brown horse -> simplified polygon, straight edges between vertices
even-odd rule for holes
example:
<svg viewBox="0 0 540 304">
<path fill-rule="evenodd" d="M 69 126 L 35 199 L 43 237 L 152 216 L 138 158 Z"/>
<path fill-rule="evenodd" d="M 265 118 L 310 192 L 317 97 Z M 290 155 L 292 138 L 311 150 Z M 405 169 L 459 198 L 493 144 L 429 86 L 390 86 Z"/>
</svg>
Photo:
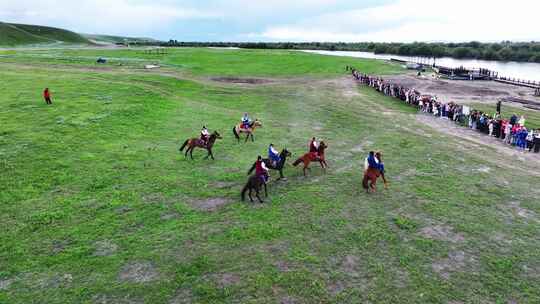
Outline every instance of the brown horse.
<svg viewBox="0 0 540 304">
<path fill-rule="evenodd" d="M 376 184 L 378 177 L 382 177 L 384 184 L 385 189 L 387 189 L 388 185 L 387 181 L 385 177 L 384 173 L 379 170 L 374 168 L 368 167 L 369 168 L 365 171 L 362 183 L 363 187 L 366 191 L 366 193 L 375 192 L 376 192 Z M 380 163 L 381 161 L 382 163 L 382 154 L 377 152 L 376 156 Z"/>
<path fill-rule="evenodd" d="M 318 161 L 320 164 L 322 169 L 325 171 L 328 166 L 328 165 L 325 159 L 325 151 L 328 146 L 326 145 L 324 141 L 321 141 L 317 153 L 313 152 L 309 152 L 305 154 L 294 162 L 293 165 L 295 167 L 302 163 L 304 164 L 303 171 L 305 177 L 306 175 L 306 170 L 310 170 L 309 166 L 311 162 Z"/>
<path fill-rule="evenodd" d="M 241 197 L 242 201 L 245 201 L 245 196 L 246 192 L 248 192 L 248 196 L 250 200 L 250 202 L 253 202 L 252 193 L 253 190 L 255 190 L 255 195 L 258 200 L 260 203 L 264 203 L 260 196 L 260 191 L 264 186 L 265 196 L 266 197 L 268 197 L 267 186 L 265 182 L 263 180 L 261 176 L 253 175 L 251 175 L 248 180 L 248 181 L 244 187 L 241 192 Z"/>
<path fill-rule="evenodd" d="M 207 145 L 203 140 L 199 138 L 195 138 L 187 139 L 184 143 L 179 150 L 179 151 L 183 151 L 183 150 L 187 145 L 188 147 L 185 152 L 185 154 L 186 158 L 188 153 L 190 154 L 191 159 L 193 159 L 193 154 L 192 156 L 193 151 L 195 148 L 199 148 L 206 149 L 208 153 L 205 159 L 209 159 L 207 158 L 210 157 L 214 160 L 214 157 L 212 152 L 212 148 L 216 140 L 222 138 L 219 133 L 216 130 L 215 132 L 211 134 L 208 140 L 208 141 Z"/>
<path fill-rule="evenodd" d="M 251 136 L 252 143 L 254 140 L 253 134 L 256 128 L 258 127 L 262 127 L 262 122 L 257 119 L 256 119 L 249 124 L 249 128 L 245 129 L 246 128 L 242 128 L 242 124 L 239 124 L 234 127 L 233 128 L 233 133 L 236 139 L 240 142 L 240 134 L 242 133 L 246 133 L 247 135 L 245 141 L 246 143 Z"/>
</svg>

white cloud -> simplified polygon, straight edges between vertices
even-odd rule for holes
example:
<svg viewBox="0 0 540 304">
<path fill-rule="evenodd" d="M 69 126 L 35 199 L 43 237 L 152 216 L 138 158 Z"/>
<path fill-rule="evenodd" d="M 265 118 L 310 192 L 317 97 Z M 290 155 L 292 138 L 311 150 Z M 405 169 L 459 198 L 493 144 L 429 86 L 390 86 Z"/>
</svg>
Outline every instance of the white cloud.
<svg viewBox="0 0 540 304">
<path fill-rule="evenodd" d="M 181 7 L 169 4 L 161 4 L 157 1 L 151 2 L 145 2 L 129 0 L 79 0 L 75 1 L 69 0 L 20 0 L 15 3 L 0 2 L 0 20 L 15 22 L 35 24 L 64 26 L 76 31 L 83 32 L 118 33 L 131 33 L 150 32 L 154 29 L 163 28 L 178 20 L 218 18 L 220 15 L 216 13 Z"/>
<path fill-rule="evenodd" d="M 401 0 L 396 3 L 370 8 L 323 15 L 316 18 L 303 20 L 295 24 L 272 26 L 256 36 L 263 40 L 316 41 L 342 41 L 346 42 L 359 41 L 463 41 L 474 40 L 489 41 L 512 40 L 540 40 L 540 33 L 537 29 L 539 24 L 537 14 L 540 9 L 540 2 L 529 0 L 515 0 L 511 2 L 478 0 L 474 1 L 465 0 L 443 1 L 413 0 Z"/>
</svg>

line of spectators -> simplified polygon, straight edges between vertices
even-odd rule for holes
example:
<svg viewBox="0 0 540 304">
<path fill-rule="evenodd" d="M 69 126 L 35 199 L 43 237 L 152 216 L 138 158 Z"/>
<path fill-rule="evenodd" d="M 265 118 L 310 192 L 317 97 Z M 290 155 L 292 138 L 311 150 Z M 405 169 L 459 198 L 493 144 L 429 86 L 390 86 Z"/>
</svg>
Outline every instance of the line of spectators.
<svg viewBox="0 0 540 304">
<path fill-rule="evenodd" d="M 509 145 L 516 146 L 519 150 L 540 153 L 540 129 L 533 130 L 533 129 L 528 130 L 525 126 L 525 116 L 518 117 L 515 113 L 510 119 L 503 119 L 500 114 L 500 103 L 498 106 L 497 114 L 491 116 L 481 111 L 472 110 L 467 106 L 459 105 L 453 102 L 445 103 L 437 100 L 437 96 L 427 95 L 422 94 L 414 88 L 408 88 L 385 80 L 381 77 L 371 76 L 360 72 L 354 68 L 347 66 L 347 71 L 351 71 L 354 78 L 361 83 L 371 87 L 385 95 L 397 98 L 408 104 L 417 108 L 424 113 L 451 120 L 486 134 L 500 139 L 505 143 Z"/>
</svg>

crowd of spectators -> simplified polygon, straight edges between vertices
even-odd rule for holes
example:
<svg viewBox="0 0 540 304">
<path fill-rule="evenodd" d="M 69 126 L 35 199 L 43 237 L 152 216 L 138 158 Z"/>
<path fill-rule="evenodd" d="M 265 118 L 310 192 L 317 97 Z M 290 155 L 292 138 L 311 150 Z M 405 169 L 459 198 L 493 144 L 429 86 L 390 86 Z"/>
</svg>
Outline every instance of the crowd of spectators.
<svg viewBox="0 0 540 304">
<path fill-rule="evenodd" d="M 461 105 L 451 102 L 446 103 L 438 100 L 437 96 L 427 95 L 423 94 L 414 88 L 409 88 L 385 80 L 381 77 L 367 75 L 360 72 L 354 68 L 347 66 L 346 70 L 351 71 L 354 78 L 362 84 L 369 86 L 387 96 L 391 96 L 417 108 L 421 112 L 445 119 L 451 120 L 492 137 L 500 139 L 503 143 L 513 146 L 522 151 L 526 151 L 540 153 L 540 129 L 527 129 L 525 126 L 525 117 L 514 114 L 508 119 L 502 118 L 500 114 L 500 102 L 497 106 L 497 111 L 494 115 L 490 115 L 481 111 L 475 110 L 467 106 Z"/>
</svg>

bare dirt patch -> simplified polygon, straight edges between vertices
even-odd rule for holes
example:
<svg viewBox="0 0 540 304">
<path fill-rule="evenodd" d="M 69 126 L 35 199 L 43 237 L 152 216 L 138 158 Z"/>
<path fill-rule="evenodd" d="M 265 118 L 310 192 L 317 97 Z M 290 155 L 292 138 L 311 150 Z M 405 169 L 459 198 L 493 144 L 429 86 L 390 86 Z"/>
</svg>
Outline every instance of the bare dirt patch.
<svg viewBox="0 0 540 304">
<path fill-rule="evenodd" d="M 58 254 L 62 252 L 71 244 L 71 240 L 67 239 L 62 239 L 64 240 L 54 240 L 52 244 L 51 252 L 54 254 Z"/>
<path fill-rule="evenodd" d="M 360 263 L 360 259 L 356 256 L 352 255 L 348 255 L 346 256 L 345 256 L 342 262 L 341 267 L 342 271 L 343 271 L 353 277 L 357 277 L 361 276 L 361 271 L 359 263 Z"/>
<path fill-rule="evenodd" d="M 106 295 L 100 294 L 102 295 L 97 295 L 93 297 L 92 302 L 95 304 L 143 304 L 144 302 L 143 300 L 139 299 L 132 298 L 132 297 L 128 295 L 124 296 L 116 296 Z"/>
<path fill-rule="evenodd" d="M 421 229 L 419 233 L 422 236 L 431 239 L 451 242 L 454 243 L 464 242 L 464 237 L 460 234 L 454 233 L 452 227 L 444 225 L 436 225 L 432 226 L 428 226 Z"/>
<path fill-rule="evenodd" d="M 135 283 L 145 283 L 154 281 L 159 278 L 159 274 L 152 262 L 134 262 L 124 265 L 121 270 L 118 277 L 120 281 Z"/>
<path fill-rule="evenodd" d="M 453 272 L 464 271 L 469 268 L 475 264 L 476 260 L 473 256 L 467 254 L 463 251 L 453 251 L 448 254 L 448 257 L 434 262 L 432 266 L 433 271 L 437 273 L 445 279 L 449 279 Z"/>
<path fill-rule="evenodd" d="M 216 276 L 216 281 L 219 287 L 222 288 L 228 287 L 240 283 L 240 276 L 236 274 L 232 273 L 221 273 L 217 275 Z"/>
<path fill-rule="evenodd" d="M 491 170 L 491 168 L 486 166 L 481 166 L 479 167 L 474 169 L 474 171 L 484 173 L 489 173 Z"/>
<path fill-rule="evenodd" d="M 483 103 L 490 103 L 492 104 L 501 98 L 505 98 L 511 101 L 508 97 L 532 96 L 535 90 L 528 88 L 509 85 L 492 81 L 459 81 L 440 79 L 430 76 L 425 76 L 419 77 L 410 75 L 398 75 L 385 77 L 385 79 L 409 88 L 415 88 L 423 94 L 436 95 L 444 101 L 458 101 L 456 100 L 472 101 L 472 100 Z M 521 105 L 521 104 L 512 102 L 513 105 Z"/>
<path fill-rule="evenodd" d="M 190 202 L 189 204 L 194 208 L 203 211 L 215 211 L 231 202 L 230 199 L 217 197 L 218 198 L 212 198 L 201 200 L 195 200 Z"/>
<path fill-rule="evenodd" d="M 39 288 L 48 289 L 63 288 L 68 286 L 72 283 L 73 279 L 73 278 L 71 274 L 54 274 L 52 275 L 47 275 L 43 276 L 37 280 L 37 285 Z"/>
<path fill-rule="evenodd" d="M 280 304 L 294 304 L 298 303 L 295 298 L 289 296 L 285 296 L 280 299 Z"/>
<path fill-rule="evenodd" d="M 277 261 L 275 264 L 277 269 L 282 272 L 286 272 L 290 271 L 291 268 L 288 262 L 284 261 Z"/>
<path fill-rule="evenodd" d="M 161 203 L 166 201 L 165 197 L 160 193 L 149 193 L 151 194 L 144 195 L 142 198 L 145 203 L 149 203 L 152 204 L 157 203 Z"/>
<path fill-rule="evenodd" d="M 537 215 L 534 211 L 521 207 L 521 206 L 520 202 L 513 201 L 501 206 L 502 211 L 507 219 L 518 219 L 534 221 L 538 221 Z"/>
<path fill-rule="evenodd" d="M 0 290 L 7 290 L 13 282 L 15 280 L 11 279 L 0 279 Z"/>
<path fill-rule="evenodd" d="M 102 240 L 104 241 L 99 241 L 95 243 L 94 247 L 95 247 L 94 255 L 97 256 L 108 256 L 112 255 L 116 253 L 118 249 L 117 245 L 108 240 Z"/>
<path fill-rule="evenodd" d="M 194 303 L 194 297 L 190 289 L 183 289 L 179 291 L 178 290 L 175 296 L 169 302 L 169 304 L 189 304 Z"/>
<path fill-rule="evenodd" d="M 522 268 L 522 273 L 524 277 L 529 278 L 536 279 L 540 279 L 540 266 L 537 266 L 524 264 L 521 268 Z"/>
<path fill-rule="evenodd" d="M 166 221 L 179 218 L 182 217 L 177 213 L 171 212 L 169 213 L 165 213 L 160 216 L 160 219 L 164 221 Z"/>
<path fill-rule="evenodd" d="M 272 83 L 273 81 L 268 79 L 256 78 L 248 78 L 228 77 L 215 77 L 210 79 L 213 81 L 226 83 L 241 84 L 248 84 L 252 85 L 263 84 Z"/>
</svg>

